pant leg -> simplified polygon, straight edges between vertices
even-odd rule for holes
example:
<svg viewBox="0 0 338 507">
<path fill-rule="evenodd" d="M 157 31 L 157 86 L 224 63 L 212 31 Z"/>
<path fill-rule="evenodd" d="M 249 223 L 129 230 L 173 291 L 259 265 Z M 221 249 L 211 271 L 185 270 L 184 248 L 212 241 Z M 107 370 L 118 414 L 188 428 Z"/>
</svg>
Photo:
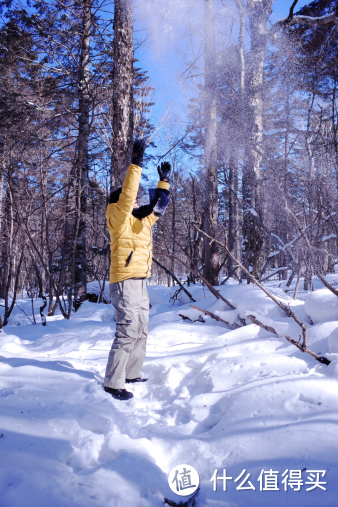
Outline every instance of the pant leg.
<svg viewBox="0 0 338 507">
<path fill-rule="evenodd" d="M 143 280 L 137 280 L 129 279 L 122 282 L 111 284 L 110 289 L 111 301 L 115 309 L 116 331 L 115 338 L 109 355 L 104 382 L 104 386 L 116 389 L 125 389 L 126 368 L 131 354 L 139 336 L 139 317 L 143 301 L 142 286 Z"/>
<path fill-rule="evenodd" d="M 126 366 L 126 378 L 131 379 L 137 378 L 141 376 L 141 369 L 143 365 L 146 353 L 146 343 L 148 331 L 149 309 L 149 300 L 145 280 L 142 280 L 143 287 L 142 290 L 142 298 L 140 302 L 140 307 L 138 323 L 138 337 L 135 343 Z"/>
</svg>

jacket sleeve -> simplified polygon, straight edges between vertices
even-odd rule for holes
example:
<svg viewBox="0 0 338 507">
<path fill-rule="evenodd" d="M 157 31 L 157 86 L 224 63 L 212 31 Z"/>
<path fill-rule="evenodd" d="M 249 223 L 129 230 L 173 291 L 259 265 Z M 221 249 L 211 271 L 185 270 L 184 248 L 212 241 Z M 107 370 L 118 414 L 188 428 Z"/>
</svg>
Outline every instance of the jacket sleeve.
<svg viewBox="0 0 338 507">
<path fill-rule="evenodd" d="M 123 185 L 122 191 L 116 206 L 108 205 L 106 213 L 106 217 L 108 225 L 111 229 L 119 229 L 127 222 L 132 212 L 137 195 L 142 172 L 142 168 L 136 165 L 131 164 L 128 169 Z"/>
<path fill-rule="evenodd" d="M 151 227 L 155 224 L 159 217 L 152 213 L 151 215 L 147 217 L 144 221 L 147 222 L 150 227 Z M 159 181 L 157 187 L 159 189 L 169 190 L 170 186 L 169 183 L 161 181 Z"/>
</svg>

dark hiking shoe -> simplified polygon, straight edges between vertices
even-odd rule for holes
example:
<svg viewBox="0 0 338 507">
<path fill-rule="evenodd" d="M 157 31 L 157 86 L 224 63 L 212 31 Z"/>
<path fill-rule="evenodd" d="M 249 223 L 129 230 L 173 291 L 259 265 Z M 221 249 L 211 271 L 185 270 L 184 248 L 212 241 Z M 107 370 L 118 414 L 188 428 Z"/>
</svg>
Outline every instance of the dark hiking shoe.
<svg viewBox="0 0 338 507">
<path fill-rule="evenodd" d="M 145 382 L 149 379 L 143 378 L 137 377 L 139 378 L 131 379 L 126 379 L 126 381 L 124 382 L 129 383 Z"/>
<path fill-rule="evenodd" d="M 133 393 L 129 392 L 125 389 L 116 389 L 110 388 L 105 386 L 104 388 L 106 392 L 107 392 L 112 395 L 115 399 L 124 400 L 128 400 L 132 398 L 133 397 Z"/>
</svg>

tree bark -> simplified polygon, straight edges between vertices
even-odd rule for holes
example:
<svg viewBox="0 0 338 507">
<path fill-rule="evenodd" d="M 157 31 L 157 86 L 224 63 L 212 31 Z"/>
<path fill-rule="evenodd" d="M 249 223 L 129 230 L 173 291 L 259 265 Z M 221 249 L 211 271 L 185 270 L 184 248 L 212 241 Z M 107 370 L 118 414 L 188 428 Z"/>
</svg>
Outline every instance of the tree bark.
<svg viewBox="0 0 338 507">
<path fill-rule="evenodd" d="M 172 253 L 175 257 L 176 253 L 176 196 L 177 180 L 177 176 L 175 172 L 175 166 L 176 165 L 172 164 L 173 167 L 172 180 L 171 203 L 172 207 Z M 175 259 L 173 256 L 171 263 L 171 272 L 175 274 Z M 171 276 L 171 283 L 174 287 L 176 277 Z"/>
<path fill-rule="evenodd" d="M 88 149 L 89 147 L 89 125 L 90 103 L 89 76 L 90 52 L 90 44 L 92 17 L 91 10 L 92 4 L 92 0 L 83 0 L 82 5 L 82 34 L 81 53 L 79 67 L 79 83 L 78 87 L 79 101 L 78 137 L 77 144 L 76 177 L 77 184 L 76 195 L 76 219 L 75 221 L 78 225 L 75 235 L 76 246 L 75 255 L 75 296 L 74 305 L 76 311 L 83 300 L 87 298 L 87 252 L 86 243 L 87 239 L 86 216 L 88 193 L 88 183 L 89 161 Z"/>
<path fill-rule="evenodd" d="M 263 242 L 263 232 L 259 223 L 262 219 L 260 188 L 260 166 L 262 158 L 263 124 L 263 96 L 262 92 L 264 72 L 264 63 L 267 40 L 267 22 L 271 12 L 272 0 L 262 0 L 258 2 L 254 0 L 248 0 L 247 4 L 250 28 L 251 42 L 251 74 L 249 79 L 247 112 L 248 142 L 246 148 L 242 185 L 243 197 L 243 265 L 251 272 L 258 276 L 259 268 L 259 257 Z"/>
<path fill-rule="evenodd" d="M 112 146 L 111 169 L 111 190 L 121 187 L 131 159 L 133 140 L 133 19 L 132 0 L 115 0 L 114 7 L 114 28 L 113 51 L 113 84 L 112 107 Z"/>
<path fill-rule="evenodd" d="M 238 191 L 238 158 L 234 156 L 231 156 L 229 162 L 229 186 L 231 187 L 229 191 L 229 248 L 230 250 L 236 258 L 240 258 L 239 212 Z M 231 258 L 228 258 L 228 268 L 229 272 L 234 271 L 237 277 L 239 269 L 235 267 L 234 263 Z"/>
<path fill-rule="evenodd" d="M 206 184 L 204 197 L 205 213 L 204 229 L 212 237 L 218 237 L 218 188 L 217 165 L 216 98 L 217 87 L 216 72 L 215 18 L 214 9 L 214 0 L 204 0 L 205 29 L 204 34 L 205 73 L 204 94 L 204 163 Z M 205 240 L 204 243 L 205 277 L 211 285 L 218 285 L 219 263 L 219 259 L 218 246 Z"/>
</svg>

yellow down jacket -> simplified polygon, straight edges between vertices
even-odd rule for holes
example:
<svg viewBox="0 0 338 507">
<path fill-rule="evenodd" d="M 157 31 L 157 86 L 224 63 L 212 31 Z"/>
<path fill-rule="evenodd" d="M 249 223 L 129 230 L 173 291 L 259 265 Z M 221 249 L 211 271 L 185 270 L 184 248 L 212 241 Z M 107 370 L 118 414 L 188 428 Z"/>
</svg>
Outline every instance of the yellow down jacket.
<svg viewBox="0 0 338 507">
<path fill-rule="evenodd" d="M 152 259 L 152 227 L 158 218 L 153 213 L 147 217 L 141 220 L 135 218 L 132 214 L 133 207 L 137 196 L 142 170 L 139 166 L 131 164 L 129 167 L 124 181 L 123 188 L 117 203 L 109 204 L 107 208 L 106 215 L 107 222 L 111 243 L 111 250 L 110 283 L 119 282 L 129 278 L 150 278 Z M 159 181 L 157 187 L 169 190 L 169 184 L 165 182 Z"/>
</svg>

